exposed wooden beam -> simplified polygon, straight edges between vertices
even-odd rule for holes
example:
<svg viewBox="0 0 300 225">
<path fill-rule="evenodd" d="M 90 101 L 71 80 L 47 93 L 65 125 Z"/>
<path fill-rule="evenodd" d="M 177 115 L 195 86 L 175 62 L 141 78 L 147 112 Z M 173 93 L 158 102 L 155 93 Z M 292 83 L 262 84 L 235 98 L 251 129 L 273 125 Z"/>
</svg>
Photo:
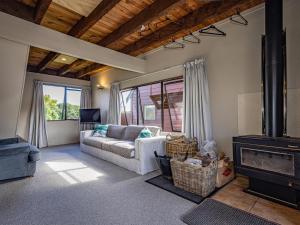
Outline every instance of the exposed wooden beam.
<svg viewBox="0 0 300 225">
<path fill-rule="evenodd" d="M 37 3 L 36 8 L 35 17 L 34 19 L 35 23 L 40 24 L 50 5 L 52 1 L 53 0 L 39 0 Z M 45 69 L 46 69 L 49 64 L 59 56 L 60 55 L 54 52 L 50 52 L 41 62 L 37 67 L 38 71 L 41 72 Z"/>
<path fill-rule="evenodd" d="M 38 0 L 36 7 L 35 17 L 34 19 L 35 23 L 40 24 L 50 5 L 52 1 L 53 0 Z"/>
<path fill-rule="evenodd" d="M 41 72 L 46 69 L 49 64 L 59 56 L 59 54 L 54 52 L 50 52 L 39 64 L 37 67 L 38 72 Z"/>
<path fill-rule="evenodd" d="M 64 77 L 77 79 L 88 80 L 89 77 L 86 77 L 78 78 L 76 73 L 69 73 L 71 72 L 64 74 Z M 56 76 L 60 76 L 57 72 L 57 70 L 51 69 L 45 69 L 43 72 L 44 74 Z M 37 66 L 29 65 L 27 67 L 27 71 L 30 72 L 38 73 L 39 72 L 37 68 Z"/>
<path fill-rule="evenodd" d="M 118 3 L 121 1 L 119 0 L 103 0 L 89 15 L 88 17 L 82 17 L 72 28 L 68 33 L 70 35 L 78 38 L 82 36 L 85 32 L 95 24 L 107 13 Z M 67 71 L 71 70 L 74 65 L 76 65 L 80 64 L 81 60 L 76 60 L 76 61 L 69 65 L 65 65 L 59 72 L 62 76 Z M 50 64 L 57 56 L 51 52 L 48 54 L 52 53 L 52 58 L 48 57 L 49 63 L 47 64 Z M 45 60 L 47 57 L 46 55 Z"/>
<path fill-rule="evenodd" d="M 176 7 L 180 3 L 185 1 L 182 0 L 156 0 L 155 2 L 147 7 L 134 17 L 107 36 L 97 43 L 102 46 L 106 46 L 135 31 L 141 27 L 143 25 L 145 25 L 150 22 L 150 21 L 163 14 L 172 7 Z"/>
<path fill-rule="evenodd" d="M 79 66 L 83 61 L 84 63 L 84 60 L 78 59 L 73 62 L 74 63 L 64 65 L 64 66 L 59 69 L 58 72 L 59 75 L 63 75 L 67 73 L 72 69 L 75 67 Z"/>
<path fill-rule="evenodd" d="M 86 31 L 99 21 L 102 17 L 110 11 L 114 6 L 120 2 L 120 0 L 103 0 L 89 15 L 88 17 L 82 17 L 80 21 L 67 33 L 70 35 L 75 37 L 79 37 L 83 35 Z"/>
<path fill-rule="evenodd" d="M 97 64 L 95 63 L 79 71 L 76 76 L 77 78 L 81 78 L 86 76 L 90 74 L 91 73 L 93 73 L 100 70 L 101 69 L 105 67 L 105 65 Z"/>
<path fill-rule="evenodd" d="M 178 38 L 183 36 L 187 34 L 191 31 L 195 31 L 214 23 L 218 22 L 227 18 L 236 13 L 237 8 L 241 11 L 251 8 L 264 2 L 264 0 L 229 0 L 227 1 L 215 1 L 211 2 L 176 21 L 176 23 L 172 23 L 145 37 L 130 45 L 120 50 L 122 53 L 131 54 L 135 52 L 154 45 L 158 43 L 162 45 L 168 41 L 172 38 Z"/>
<path fill-rule="evenodd" d="M 33 8 L 22 3 L 17 0 L 1 0 L 0 3 L 0 11 L 23 19 L 32 22 L 34 22 L 34 18 L 35 12 Z"/>
</svg>

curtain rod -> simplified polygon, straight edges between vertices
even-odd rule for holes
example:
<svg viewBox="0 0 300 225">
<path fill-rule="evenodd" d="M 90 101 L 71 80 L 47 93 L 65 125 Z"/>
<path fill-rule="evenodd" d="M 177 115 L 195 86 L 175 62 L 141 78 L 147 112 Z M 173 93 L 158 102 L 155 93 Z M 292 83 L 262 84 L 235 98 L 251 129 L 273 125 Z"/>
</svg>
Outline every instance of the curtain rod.
<svg viewBox="0 0 300 225">
<path fill-rule="evenodd" d="M 159 70 L 149 73 L 139 76 L 138 76 L 124 80 L 120 81 L 120 83 L 126 82 L 129 81 L 134 80 L 148 76 L 152 75 L 156 73 L 167 71 L 178 67 L 178 68 L 182 67 L 183 69 L 183 65 L 181 64 L 179 65 L 177 65 L 165 68 L 161 70 Z"/>
</svg>

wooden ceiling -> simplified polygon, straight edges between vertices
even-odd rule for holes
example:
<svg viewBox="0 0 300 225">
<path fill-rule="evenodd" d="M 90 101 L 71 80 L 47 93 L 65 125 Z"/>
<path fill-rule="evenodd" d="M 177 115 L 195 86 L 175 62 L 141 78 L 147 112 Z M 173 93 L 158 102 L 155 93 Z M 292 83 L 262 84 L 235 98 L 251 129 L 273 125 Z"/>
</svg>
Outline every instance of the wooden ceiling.
<svg viewBox="0 0 300 225">
<path fill-rule="evenodd" d="M 0 11 L 11 14 L 41 25 L 67 34 L 129 55 L 135 56 L 139 55 L 166 44 L 173 39 L 181 38 L 190 33 L 227 18 L 233 15 L 258 5 L 264 2 L 264 0 L 83 0 L 0 0 Z M 82 79 L 89 79 L 89 75 L 102 69 L 106 65 L 102 65 L 80 59 L 74 59 L 73 62 L 67 64 L 63 61 L 58 59 L 60 54 L 41 49 L 31 46 L 28 64 L 28 71 L 48 73 L 54 75 L 70 77 Z"/>
</svg>

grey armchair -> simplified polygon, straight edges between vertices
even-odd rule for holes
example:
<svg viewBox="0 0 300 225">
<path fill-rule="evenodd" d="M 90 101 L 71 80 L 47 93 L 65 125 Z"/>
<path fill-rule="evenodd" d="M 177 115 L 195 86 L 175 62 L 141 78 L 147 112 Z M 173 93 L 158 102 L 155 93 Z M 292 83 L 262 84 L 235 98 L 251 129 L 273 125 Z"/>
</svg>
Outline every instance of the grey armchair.
<svg viewBox="0 0 300 225">
<path fill-rule="evenodd" d="M 4 180 L 23 177 L 33 176 L 36 170 L 36 162 L 40 159 L 40 155 L 39 151 L 36 147 L 31 145 L 20 138 L 12 138 L 0 140 L 0 180 Z"/>
</svg>

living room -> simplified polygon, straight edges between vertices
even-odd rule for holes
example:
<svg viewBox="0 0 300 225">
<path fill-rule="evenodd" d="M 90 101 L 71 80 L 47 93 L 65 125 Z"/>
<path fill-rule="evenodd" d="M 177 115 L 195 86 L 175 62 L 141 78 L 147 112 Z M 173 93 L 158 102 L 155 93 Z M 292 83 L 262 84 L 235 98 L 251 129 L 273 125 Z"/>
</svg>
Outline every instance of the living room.
<svg viewBox="0 0 300 225">
<path fill-rule="evenodd" d="M 66 0 L 6 0 L 0 2 L 0 64 L 2 69 L 0 87 L 1 116 L 0 121 L 0 224 L 221 224 L 299 224 L 300 190 L 300 158 L 299 81 L 297 74 L 300 56 L 299 0 L 239 0 L 225 1 L 179 0 L 102 0 L 92 1 Z"/>
</svg>

